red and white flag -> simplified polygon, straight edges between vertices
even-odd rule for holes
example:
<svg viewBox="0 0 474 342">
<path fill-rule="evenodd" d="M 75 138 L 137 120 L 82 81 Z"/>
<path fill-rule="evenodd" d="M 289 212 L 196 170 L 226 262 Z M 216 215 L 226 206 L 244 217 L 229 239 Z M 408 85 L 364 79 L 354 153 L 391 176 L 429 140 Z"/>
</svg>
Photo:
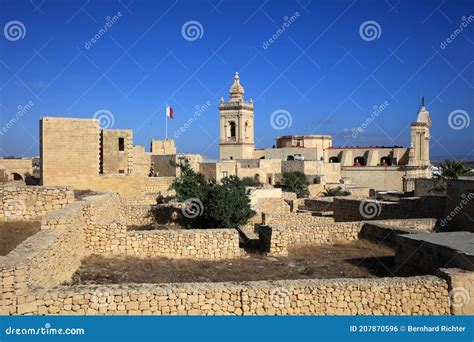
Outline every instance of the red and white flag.
<svg viewBox="0 0 474 342">
<path fill-rule="evenodd" d="M 170 117 L 168 118 L 173 119 L 173 111 L 172 107 L 171 107 L 167 105 L 166 106 L 166 113 L 167 117 Z"/>
</svg>

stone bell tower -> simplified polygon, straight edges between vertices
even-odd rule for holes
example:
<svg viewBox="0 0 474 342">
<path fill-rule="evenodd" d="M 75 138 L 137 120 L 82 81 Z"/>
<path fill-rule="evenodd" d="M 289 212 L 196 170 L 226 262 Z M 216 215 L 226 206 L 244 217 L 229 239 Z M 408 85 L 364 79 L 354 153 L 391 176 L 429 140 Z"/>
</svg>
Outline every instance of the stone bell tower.
<svg viewBox="0 0 474 342">
<path fill-rule="evenodd" d="M 430 129 L 432 125 L 429 111 L 425 108 L 424 101 L 424 97 L 422 97 L 422 105 L 420 110 L 418 114 L 417 121 L 411 124 L 411 141 L 412 157 L 410 161 L 412 166 L 430 166 L 429 148 L 430 136 Z"/>
<path fill-rule="evenodd" d="M 234 82 L 230 89 L 230 99 L 226 103 L 222 97 L 219 107 L 220 117 L 220 132 L 219 159 L 252 159 L 254 150 L 254 107 L 251 99 L 249 103 L 244 101 L 244 89 L 240 83 L 239 75 L 236 71 L 234 78 Z"/>
<path fill-rule="evenodd" d="M 431 164 L 429 155 L 430 129 L 432 125 L 429 111 L 425 108 L 424 101 L 424 97 L 422 97 L 422 105 L 417 117 L 417 121 L 412 123 L 410 128 L 411 132 L 411 145 L 409 149 L 409 156 L 408 165 L 406 165 L 406 173 L 404 183 L 404 191 L 414 191 L 415 179 L 422 178 L 431 178 Z"/>
</svg>

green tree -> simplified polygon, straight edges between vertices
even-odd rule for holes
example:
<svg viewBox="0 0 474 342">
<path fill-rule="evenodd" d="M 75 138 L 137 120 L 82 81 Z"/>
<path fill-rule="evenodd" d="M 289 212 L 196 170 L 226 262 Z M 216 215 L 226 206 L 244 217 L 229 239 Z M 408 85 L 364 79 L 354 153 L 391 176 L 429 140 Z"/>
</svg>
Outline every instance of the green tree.
<svg viewBox="0 0 474 342">
<path fill-rule="evenodd" d="M 284 192 L 285 191 L 297 193 L 296 194 L 298 198 L 304 198 L 309 196 L 308 186 L 308 182 L 305 174 L 299 171 L 295 171 L 291 172 L 287 172 L 283 173 L 282 183 Z"/>
<path fill-rule="evenodd" d="M 170 187 L 176 192 L 176 199 L 179 201 L 185 201 L 192 198 L 197 198 L 201 200 L 206 197 L 209 190 L 209 184 L 206 180 L 203 174 L 195 172 L 189 165 L 189 163 L 186 159 L 182 164 L 179 165 L 181 176 L 175 179 Z"/>
<path fill-rule="evenodd" d="M 213 181 L 207 181 L 203 175 L 194 171 L 190 168 L 188 163 L 179 166 L 181 171 L 181 176 L 172 183 L 171 188 L 175 190 L 177 199 L 183 202 L 187 201 L 194 205 L 195 212 L 191 213 L 193 217 L 189 217 L 186 223 L 189 227 L 200 228 L 232 228 L 246 224 L 255 213 L 251 208 L 249 199 L 246 193 L 244 184 L 238 177 L 232 176 L 222 179 L 221 184 L 217 184 Z"/>
<path fill-rule="evenodd" d="M 472 176 L 472 172 L 468 166 L 464 162 L 460 161 L 453 161 L 445 160 L 440 166 L 442 169 L 441 175 L 443 178 L 452 179 L 457 179 L 458 177 L 465 176 Z"/>
<path fill-rule="evenodd" d="M 237 227 L 246 224 L 255 213 L 251 208 L 249 199 L 246 193 L 244 184 L 238 177 L 234 176 L 223 178 L 220 184 L 211 184 L 207 200 L 204 203 L 204 218 L 207 226 L 213 228 Z"/>
</svg>

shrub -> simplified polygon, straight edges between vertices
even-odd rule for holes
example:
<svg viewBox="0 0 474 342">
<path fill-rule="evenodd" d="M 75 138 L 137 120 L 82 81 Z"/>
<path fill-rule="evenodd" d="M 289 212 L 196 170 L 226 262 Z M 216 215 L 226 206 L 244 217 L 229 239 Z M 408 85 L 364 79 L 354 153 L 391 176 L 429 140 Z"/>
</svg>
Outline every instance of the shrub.
<svg viewBox="0 0 474 342">
<path fill-rule="evenodd" d="M 242 179 L 242 183 L 244 186 L 253 187 L 257 187 L 262 186 L 262 183 L 258 181 L 253 178 L 249 177 L 245 177 L 243 178 Z"/>
<path fill-rule="evenodd" d="M 283 173 L 282 183 L 284 191 L 297 193 L 296 194 L 298 198 L 304 198 L 309 196 L 308 186 L 308 182 L 305 174 L 298 171 L 293 172 L 287 172 Z"/>
<path fill-rule="evenodd" d="M 340 196 L 347 196 L 351 195 L 351 192 L 347 190 L 344 190 L 340 187 L 334 187 L 336 188 L 331 188 L 325 189 L 327 190 L 323 192 L 323 196 L 327 197 Z"/>
<path fill-rule="evenodd" d="M 222 180 L 221 184 L 217 184 L 213 181 L 207 181 L 201 173 L 197 173 L 189 167 L 188 162 L 183 165 L 179 166 L 181 170 L 181 176 L 172 183 L 171 188 L 175 190 L 177 199 L 182 202 L 193 199 L 192 202 L 198 202 L 198 212 L 196 216 L 188 221 L 188 226 L 196 228 L 235 228 L 246 223 L 255 213 L 251 208 L 249 199 L 246 193 L 244 184 L 238 177 L 234 176 L 227 177 Z"/>
</svg>

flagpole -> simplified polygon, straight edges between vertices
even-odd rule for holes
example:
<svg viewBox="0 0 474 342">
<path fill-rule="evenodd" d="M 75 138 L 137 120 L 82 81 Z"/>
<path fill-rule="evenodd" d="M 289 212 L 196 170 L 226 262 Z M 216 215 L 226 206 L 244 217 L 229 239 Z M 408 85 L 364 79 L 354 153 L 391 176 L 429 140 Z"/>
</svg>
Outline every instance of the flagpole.
<svg viewBox="0 0 474 342">
<path fill-rule="evenodd" d="M 169 139 L 168 138 L 168 123 L 167 125 L 168 116 L 166 111 L 167 109 L 167 108 L 166 106 L 165 113 L 165 128 L 166 126 L 165 140 Z"/>
</svg>

